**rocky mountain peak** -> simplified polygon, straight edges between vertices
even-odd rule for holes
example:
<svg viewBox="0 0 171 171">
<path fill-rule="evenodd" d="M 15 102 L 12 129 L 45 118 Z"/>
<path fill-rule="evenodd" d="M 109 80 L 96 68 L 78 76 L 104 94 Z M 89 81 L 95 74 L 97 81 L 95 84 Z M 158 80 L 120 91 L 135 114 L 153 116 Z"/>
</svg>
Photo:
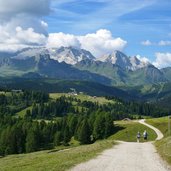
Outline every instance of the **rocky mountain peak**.
<svg viewBox="0 0 171 171">
<path fill-rule="evenodd" d="M 90 60 L 94 60 L 95 58 L 90 52 L 82 49 L 78 49 L 73 47 L 60 47 L 62 48 L 57 48 L 49 49 L 50 54 L 51 58 L 57 60 L 59 62 L 64 62 L 68 64 L 74 65 L 79 62 L 83 60 L 90 59 Z"/>
<path fill-rule="evenodd" d="M 129 57 L 123 53 L 119 51 L 114 51 L 113 53 L 105 55 L 97 59 L 97 60 L 102 62 L 113 63 L 111 64 L 116 65 L 125 70 L 133 70 L 133 71 L 147 66 L 151 64 L 150 63 L 143 61 L 142 61 L 135 56 L 131 57 Z"/>
</svg>

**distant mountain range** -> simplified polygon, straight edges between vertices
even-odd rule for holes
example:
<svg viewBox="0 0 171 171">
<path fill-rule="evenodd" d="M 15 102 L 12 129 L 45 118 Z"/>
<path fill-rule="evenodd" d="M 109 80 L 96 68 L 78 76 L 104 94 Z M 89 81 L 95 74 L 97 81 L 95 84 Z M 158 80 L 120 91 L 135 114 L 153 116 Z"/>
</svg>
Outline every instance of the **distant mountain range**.
<svg viewBox="0 0 171 171">
<path fill-rule="evenodd" d="M 167 79 L 164 73 L 160 70 L 151 64 L 149 63 L 145 63 L 139 60 L 138 58 L 134 57 L 128 57 L 122 53 L 118 51 L 117 51 L 112 54 L 105 57 L 102 61 L 98 60 L 94 61 L 90 60 L 83 60 L 75 65 L 75 66 L 81 70 L 85 70 L 102 75 L 110 79 L 111 79 L 112 85 L 119 86 L 132 86 L 148 84 L 153 84 L 161 82 L 167 82 Z"/>
<path fill-rule="evenodd" d="M 107 85 L 122 86 L 135 86 L 149 84 L 165 83 L 171 80 L 171 68 L 158 69 L 153 65 L 151 63 L 142 61 L 136 57 L 129 57 L 123 53 L 119 51 L 114 51 L 113 53 L 102 56 L 103 57 L 96 58 L 89 52 L 85 50 L 81 49 L 77 49 L 72 47 L 68 47 L 54 48 L 48 49 L 43 47 L 41 48 L 30 48 L 24 49 L 15 53 L 8 54 L 4 53 L 0 53 L 0 77 L 9 77 L 40 78 L 51 78 L 69 80 L 79 80 L 96 82 Z"/>
<path fill-rule="evenodd" d="M 74 88 L 78 91 L 81 91 L 93 95 L 101 96 L 102 95 L 113 96 L 129 100 L 133 99 L 134 100 L 147 101 L 170 109 L 171 91 L 171 67 L 159 69 L 150 63 L 141 60 L 135 56 L 130 57 L 119 51 L 115 51 L 111 54 L 107 54 L 101 57 L 97 58 L 92 55 L 91 52 L 81 49 L 70 47 L 53 48 L 49 49 L 42 47 L 40 48 L 27 48 L 14 53 L 0 53 L 0 88 L 2 87 L 6 88 L 40 90 L 50 92 L 69 92 L 70 88 Z"/>
</svg>

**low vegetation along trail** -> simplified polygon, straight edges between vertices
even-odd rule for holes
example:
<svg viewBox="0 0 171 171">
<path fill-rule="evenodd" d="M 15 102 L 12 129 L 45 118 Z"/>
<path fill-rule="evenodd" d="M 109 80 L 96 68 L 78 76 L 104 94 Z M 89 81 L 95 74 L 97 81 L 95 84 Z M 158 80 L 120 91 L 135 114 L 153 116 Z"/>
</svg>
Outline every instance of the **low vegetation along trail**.
<svg viewBox="0 0 171 171">
<path fill-rule="evenodd" d="M 152 142 L 143 143 L 123 142 L 119 142 L 119 144 L 114 146 L 113 148 L 105 151 L 100 155 L 96 158 L 84 163 L 80 164 L 70 170 L 74 171 L 167 171 L 171 169 L 160 159 L 160 158 L 155 149 Z M 149 127 L 155 131 L 157 135 L 157 140 L 162 139 L 163 135 L 159 130 L 152 126 L 144 122 L 144 120 L 140 120 L 139 122 Z"/>
</svg>

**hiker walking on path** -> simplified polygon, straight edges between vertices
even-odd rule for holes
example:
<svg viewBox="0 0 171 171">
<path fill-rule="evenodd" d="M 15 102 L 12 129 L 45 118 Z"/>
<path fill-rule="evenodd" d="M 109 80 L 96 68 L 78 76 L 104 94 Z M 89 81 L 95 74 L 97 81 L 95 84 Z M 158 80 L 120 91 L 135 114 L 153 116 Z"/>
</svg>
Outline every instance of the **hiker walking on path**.
<svg viewBox="0 0 171 171">
<path fill-rule="evenodd" d="M 140 132 L 138 130 L 137 137 L 137 142 L 139 143 L 141 136 Z"/>
<path fill-rule="evenodd" d="M 143 134 L 144 140 L 147 140 L 147 136 L 148 136 L 146 129 Z"/>
</svg>

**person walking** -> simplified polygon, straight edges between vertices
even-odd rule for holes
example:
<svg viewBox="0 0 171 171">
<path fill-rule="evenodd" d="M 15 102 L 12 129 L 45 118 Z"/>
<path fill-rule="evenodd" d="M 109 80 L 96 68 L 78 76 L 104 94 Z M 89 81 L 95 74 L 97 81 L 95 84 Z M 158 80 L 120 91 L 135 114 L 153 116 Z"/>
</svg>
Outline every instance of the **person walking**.
<svg viewBox="0 0 171 171">
<path fill-rule="evenodd" d="M 137 141 L 139 144 L 141 136 L 141 135 L 139 131 L 138 130 L 137 137 Z"/>
<path fill-rule="evenodd" d="M 143 134 L 144 140 L 147 140 L 148 135 L 146 129 Z"/>
</svg>

